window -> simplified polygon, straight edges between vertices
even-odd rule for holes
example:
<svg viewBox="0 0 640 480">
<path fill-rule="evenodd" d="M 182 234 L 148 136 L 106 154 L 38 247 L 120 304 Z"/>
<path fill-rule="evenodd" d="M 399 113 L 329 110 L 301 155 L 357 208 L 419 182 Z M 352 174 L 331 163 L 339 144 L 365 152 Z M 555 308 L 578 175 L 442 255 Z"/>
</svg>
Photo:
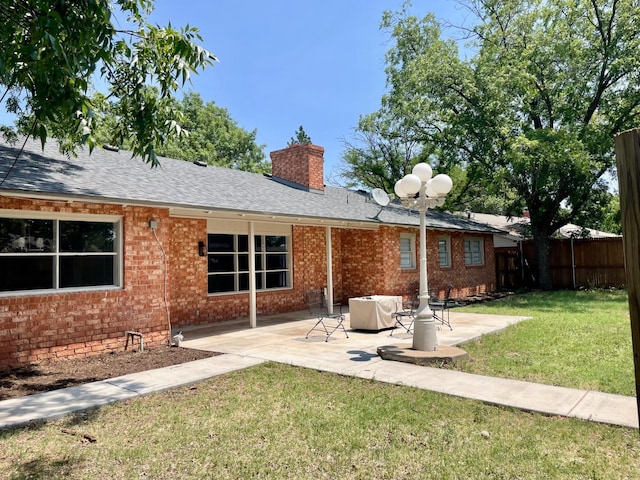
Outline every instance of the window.
<svg viewBox="0 0 640 480">
<path fill-rule="evenodd" d="M 415 269 L 416 265 L 415 258 L 416 258 L 415 251 L 415 235 L 411 234 L 401 234 L 400 239 L 400 265 L 401 269 Z"/>
<path fill-rule="evenodd" d="M 249 235 L 229 234 L 208 234 L 208 291 L 211 294 L 249 291 Z M 255 262 L 255 282 L 257 290 L 264 290 L 284 288 L 290 287 L 290 266 L 289 237 L 284 235 L 255 235 L 254 240 Z"/>
<path fill-rule="evenodd" d="M 441 268 L 451 267 L 451 250 L 450 237 L 446 236 L 443 236 L 438 238 L 438 250 L 439 264 Z"/>
<path fill-rule="evenodd" d="M 484 254 L 483 239 L 479 238 L 468 238 L 464 240 L 465 265 L 484 265 Z"/>
<path fill-rule="evenodd" d="M 92 287 L 120 286 L 120 221 L 75 220 L 64 218 L 18 218 L 0 217 L 0 292 L 70 289 Z"/>
</svg>

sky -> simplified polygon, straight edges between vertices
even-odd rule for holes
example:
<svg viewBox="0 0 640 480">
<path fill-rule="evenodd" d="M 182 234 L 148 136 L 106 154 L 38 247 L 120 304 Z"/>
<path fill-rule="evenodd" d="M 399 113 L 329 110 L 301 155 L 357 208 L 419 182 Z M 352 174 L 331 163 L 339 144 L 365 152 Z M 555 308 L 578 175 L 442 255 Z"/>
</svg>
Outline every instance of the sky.
<svg viewBox="0 0 640 480">
<path fill-rule="evenodd" d="M 186 89 L 199 93 L 206 102 L 212 101 L 228 110 L 231 117 L 244 130 L 257 131 L 256 142 L 264 147 L 265 154 L 285 147 L 301 125 L 314 144 L 325 148 L 325 181 L 336 175 L 345 141 L 351 139 L 360 116 L 377 111 L 385 91 L 384 54 L 391 46 L 389 33 L 379 29 L 383 11 L 399 11 L 404 0 L 157 0 L 150 21 L 163 26 L 170 22 L 173 27 L 197 26 L 203 39 L 202 46 L 214 54 L 220 61 L 192 78 Z M 421 17 L 432 11 L 439 19 L 456 23 L 464 13 L 456 0 L 414 0 L 410 12 Z"/>
<path fill-rule="evenodd" d="M 325 148 L 325 183 L 339 184 L 338 172 L 345 141 L 353 140 L 359 117 L 377 111 L 385 89 L 385 54 L 392 46 L 389 32 L 380 29 L 383 12 L 400 10 L 405 0 L 155 0 L 155 8 L 148 21 L 163 26 L 169 24 L 178 29 L 188 25 L 197 27 L 202 38 L 201 45 L 215 55 L 219 61 L 191 78 L 183 90 L 198 92 L 205 102 L 212 102 L 227 109 L 238 126 L 248 131 L 256 130 L 256 142 L 263 147 L 267 159 L 271 151 L 285 148 L 301 125 L 314 144 Z M 409 12 L 421 18 L 431 11 L 438 20 L 456 25 L 468 24 L 469 13 L 455 0 L 413 0 Z M 3 107 L 0 116 L 0 124 L 13 124 L 13 119 Z M 106 92 L 106 87 L 97 80 L 94 85 L 97 90 Z"/>
</svg>

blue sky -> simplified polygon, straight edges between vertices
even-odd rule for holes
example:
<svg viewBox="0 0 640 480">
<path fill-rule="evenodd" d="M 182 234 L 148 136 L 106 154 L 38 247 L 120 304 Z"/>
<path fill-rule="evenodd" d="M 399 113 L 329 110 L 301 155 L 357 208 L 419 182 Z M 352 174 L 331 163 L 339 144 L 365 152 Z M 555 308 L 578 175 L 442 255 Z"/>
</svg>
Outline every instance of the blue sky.
<svg viewBox="0 0 640 480">
<path fill-rule="evenodd" d="M 301 124 L 314 143 L 325 148 L 325 179 L 329 178 L 337 165 L 343 150 L 343 139 L 351 138 L 359 116 L 376 111 L 385 90 L 384 54 L 391 46 L 388 33 L 378 29 L 385 10 L 397 11 L 402 7 L 403 0 L 173 0 L 156 0 L 156 5 L 151 21 L 163 25 L 169 22 L 175 27 L 189 25 L 198 27 L 203 38 L 203 46 L 216 55 L 220 61 L 199 75 L 192 77 L 192 85 L 186 88 L 200 93 L 205 101 L 212 101 L 228 110 L 239 126 L 247 130 L 257 129 L 257 143 L 265 145 L 265 154 L 284 147 Z M 455 0 L 414 0 L 411 12 L 421 17 L 432 11 L 438 18 L 460 24 L 464 13 Z"/>
<path fill-rule="evenodd" d="M 200 93 L 204 100 L 225 108 L 240 127 L 250 131 L 257 129 L 257 143 L 264 146 L 265 154 L 285 147 L 301 124 L 314 143 L 325 148 L 325 181 L 334 183 L 345 140 L 352 139 L 359 116 L 377 111 L 385 91 L 384 54 L 391 46 L 389 33 L 379 29 L 383 11 L 400 11 L 403 0 L 157 0 L 149 21 L 161 25 L 171 23 L 173 27 L 197 26 L 203 39 L 202 45 L 218 57 L 219 62 L 192 78 L 185 89 Z M 438 19 L 457 25 L 465 24 L 469 15 L 456 0 L 413 0 L 412 13 L 420 18 L 432 11 Z M 13 120 L 3 107 L 0 113 L 0 123 L 10 124 Z M 98 80 L 95 85 L 98 90 L 102 88 Z"/>
</svg>

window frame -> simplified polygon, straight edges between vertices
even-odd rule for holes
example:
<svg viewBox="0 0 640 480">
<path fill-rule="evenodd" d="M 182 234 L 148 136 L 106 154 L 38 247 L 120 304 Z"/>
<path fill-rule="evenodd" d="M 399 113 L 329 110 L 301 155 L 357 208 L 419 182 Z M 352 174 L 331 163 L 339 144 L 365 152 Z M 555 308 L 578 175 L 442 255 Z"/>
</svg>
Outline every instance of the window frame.
<svg viewBox="0 0 640 480">
<path fill-rule="evenodd" d="M 123 217 L 115 215 L 102 215 L 31 211 L 26 210 L 22 211 L 0 209 L 0 218 L 13 219 L 52 221 L 52 251 L 29 252 L 25 253 L 11 252 L 0 252 L 0 257 L 9 258 L 13 257 L 26 258 L 37 258 L 50 257 L 52 262 L 52 286 L 45 288 L 21 289 L 0 291 L 0 297 L 36 295 L 111 290 L 119 290 L 123 288 Z M 61 246 L 60 238 L 61 232 L 60 226 L 61 222 L 79 222 L 112 224 L 115 231 L 115 238 L 113 244 L 113 251 L 100 251 L 96 252 L 86 251 L 65 251 Z M 73 286 L 66 287 L 62 286 L 64 270 L 61 265 L 65 260 L 79 257 L 113 257 L 113 263 L 112 284 Z"/>
<path fill-rule="evenodd" d="M 438 237 L 438 263 L 441 268 L 452 268 L 451 251 L 451 237 L 447 235 L 442 235 Z M 443 252 L 440 247 L 443 241 L 446 248 Z M 447 262 L 443 263 L 443 253 Z"/>
<path fill-rule="evenodd" d="M 249 234 L 235 231 L 224 232 L 216 231 L 207 231 L 207 294 L 211 296 L 245 294 L 249 292 L 250 258 L 251 248 L 249 248 Z M 263 292 L 292 289 L 292 234 L 275 233 L 253 233 L 253 243 L 255 288 L 257 292 Z M 233 237 L 233 252 L 209 250 L 209 238 L 216 235 L 223 235 Z M 211 261 L 215 255 L 222 255 L 233 256 L 233 270 L 215 272 L 210 270 Z M 226 290 L 210 291 L 211 276 L 233 276 L 233 290 Z M 284 250 L 270 250 L 267 246 L 267 237 L 283 237 L 286 243 Z M 285 275 L 286 286 L 268 287 L 269 279 L 275 274 Z M 269 268 L 274 265 L 273 259 L 284 256 L 285 266 L 280 268 Z M 240 237 L 247 238 L 247 249 L 240 251 Z M 246 268 L 241 268 L 241 263 L 247 263 Z M 246 261 L 240 258 L 246 256 Z M 245 283 L 247 288 L 242 288 Z M 246 276 L 246 280 L 242 278 Z"/>
<path fill-rule="evenodd" d="M 416 255 L 416 235 L 412 233 L 400 233 L 399 242 L 399 256 L 400 270 L 414 270 L 417 268 Z M 403 250 L 403 240 L 408 240 L 409 246 L 409 250 Z M 405 256 L 410 255 L 410 267 L 405 262 L 404 264 L 403 255 Z"/>
<path fill-rule="evenodd" d="M 465 266 L 470 267 L 477 267 L 485 265 L 484 242 L 484 238 L 480 237 L 465 237 L 463 245 L 464 245 L 464 250 Z M 475 245 L 474 244 L 478 245 L 478 251 L 476 252 L 471 249 L 471 245 Z M 474 254 L 478 256 L 477 262 L 474 258 Z M 466 247 L 469 245 L 469 249 Z"/>
</svg>

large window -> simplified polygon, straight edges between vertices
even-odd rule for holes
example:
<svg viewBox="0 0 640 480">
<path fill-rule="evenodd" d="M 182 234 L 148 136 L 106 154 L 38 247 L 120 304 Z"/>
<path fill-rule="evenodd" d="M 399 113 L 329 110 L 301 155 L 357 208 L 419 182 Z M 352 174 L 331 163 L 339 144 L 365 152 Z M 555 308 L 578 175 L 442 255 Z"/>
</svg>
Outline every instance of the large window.
<svg viewBox="0 0 640 480">
<path fill-rule="evenodd" d="M 106 221 L 41 218 L 16 218 L 0 217 L 0 292 L 69 289 L 91 287 L 120 286 L 119 264 L 120 258 L 119 221 Z"/>
<path fill-rule="evenodd" d="M 441 236 L 438 240 L 438 252 L 439 264 L 441 268 L 446 268 L 451 267 L 451 248 L 450 237 L 446 236 Z"/>
<path fill-rule="evenodd" d="M 415 235 L 411 234 L 400 234 L 400 265 L 401 269 L 416 269 L 415 239 Z"/>
<path fill-rule="evenodd" d="M 240 234 L 208 234 L 208 292 L 212 294 L 219 293 L 240 292 L 249 291 L 249 236 Z M 290 287 L 290 264 L 289 237 L 284 235 L 255 235 L 254 240 L 255 264 L 255 282 L 257 290 L 264 290 Z"/>
<path fill-rule="evenodd" d="M 469 266 L 473 266 L 484 265 L 484 253 L 483 238 L 466 238 L 464 241 L 465 265 Z"/>
</svg>

